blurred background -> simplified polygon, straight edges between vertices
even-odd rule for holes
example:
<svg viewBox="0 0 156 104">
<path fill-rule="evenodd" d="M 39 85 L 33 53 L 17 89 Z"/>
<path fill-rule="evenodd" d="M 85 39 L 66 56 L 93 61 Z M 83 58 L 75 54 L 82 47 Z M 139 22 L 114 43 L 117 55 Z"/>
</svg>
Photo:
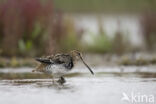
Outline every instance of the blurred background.
<svg viewBox="0 0 156 104">
<path fill-rule="evenodd" d="M 71 104 L 75 103 L 76 104 L 113 104 L 117 102 L 120 104 L 125 104 L 125 102 L 120 100 L 123 93 L 129 95 L 133 94 L 137 96 L 144 96 L 137 99 L 148 98 L 149 93 L 150 94 L 156 95 L 156 50 L 156 0 L 0 0 L 0 102 L 4 104 L 47 104 L 51 103 L 58 104 L 62 104 L 66 103 Z M 68 82 L 61 86 L 54 86 L 51 82 L 51 76 L 47 76 L 46 74 L 32 73 L 37 64 L 34 59 L 34 58 L 61 52 L 65 53 L 75 49 L 81 51 L 86 62 L 92 69 L 95 73 L 95 75 L 91 76 L 87 69 L 79 61 L 75 68 L 65 76 Z M 147 102 L 141 102 L 141 104 L 149 103 Z M 148 101 L 148 99 L 143 99 L 144 101 Z"/>
<path fill-rule="evenodd" d="M 116 1 L 112 0 L 69 0 L 64 1 L 58 0 L 1 0 L 0 3 L 0 67 L 9 67 L 28 66 L 32 66 L 34 62 L 33 58 L 36 57 L 53 54 L 59 52 L 68 52 L 74 49 L 79 50 L 86 54 L 86 59 L 93 61 L 89 62 L 95 65 L 99 63 L 102 65 L 106 62 L 119 63 L 123 65 L 133 65 L 156 64 L 156 53 L 155 55 L 156 47 L 156 0 L 130 0 L 120 0 Z M 91 56 L 95 56 L 94 60 L 89 58 Z"/>
<path fill-rule="evenodd" d="M 65 1 L 59 0 L 2 0 L 0 2 L 0 67 L 13 66 L 20 66 L 22 62 L 18 62 L 17 58 L 21 58 L 22 60 L 39 56 L 47 55 L 52 54 L 58 52 L 68 52 L 71 50 L 76 49 L 86 53 L 105 55 L 108 54 L 110 56 L 115 54 L 120 56 L 124 54 L 131 53 L 131 56 L 135 57 L 137 53 L 146 53 L 146 55 L 151 55 L 151 53 L 155 53 L 156 47 L 156 0 L 120 0 L 116 1 L 112 0 L 67 0 Z M 22 64 L 27 65 L 33 63 L 29 61 Z M 151 62 L 156 63 L 156 61 L 152 58 Z M 126 63 L 125 64 L 128 64 L 127 60 Z"/>
</svg>

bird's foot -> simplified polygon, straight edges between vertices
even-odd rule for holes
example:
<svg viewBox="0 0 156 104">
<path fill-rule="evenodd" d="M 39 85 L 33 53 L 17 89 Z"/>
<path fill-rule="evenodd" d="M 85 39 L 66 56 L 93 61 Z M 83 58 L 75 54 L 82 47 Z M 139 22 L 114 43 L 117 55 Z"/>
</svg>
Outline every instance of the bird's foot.
<svg viewBox="0 0 156 104">
<path fill-rule="evenodd" d="M 62 77 L 61 76 L 57 82 L 62 85 L 63 84 L 67 81 Z"/>
</svg>

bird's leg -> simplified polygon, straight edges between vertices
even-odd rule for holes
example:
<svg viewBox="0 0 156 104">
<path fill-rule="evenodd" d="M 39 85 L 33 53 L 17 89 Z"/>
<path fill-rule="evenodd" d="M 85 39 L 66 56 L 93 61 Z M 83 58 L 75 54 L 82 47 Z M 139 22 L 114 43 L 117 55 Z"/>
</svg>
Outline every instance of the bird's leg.
<svg viewBox="0 0 156 104">
<path fill-rule="evenodd" d="M 66 81 L 64 77 L 61 77 L 62 82 L 65 83 Z"/>
<path fill-rule="evenodd" d="M 52 83 L 55 84 L 55 81 L 53 75 L 52 78 Z"/>
<path fill-rule="evenodd" d="M 66 81 L 64 78 L 64 77 L 61 76 L 57 82 L 60 84 L 64 84 Z"/>
</svg>

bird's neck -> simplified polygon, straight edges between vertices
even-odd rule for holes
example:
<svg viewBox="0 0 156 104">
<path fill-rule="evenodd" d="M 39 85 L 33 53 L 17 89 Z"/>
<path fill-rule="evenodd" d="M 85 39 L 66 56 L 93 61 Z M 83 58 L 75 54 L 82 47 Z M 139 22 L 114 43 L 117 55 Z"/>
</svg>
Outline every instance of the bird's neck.
<svg viewBox="0 0 156 104">
<path fill-rule="evenodd" d="M 70 52 L 70 56 L 71 56 L 74 63 L 76 63 L 74 62 L 78 60 L 77 59 L 76 55 L 75 55 L 71 53 Z"/>
</svg>

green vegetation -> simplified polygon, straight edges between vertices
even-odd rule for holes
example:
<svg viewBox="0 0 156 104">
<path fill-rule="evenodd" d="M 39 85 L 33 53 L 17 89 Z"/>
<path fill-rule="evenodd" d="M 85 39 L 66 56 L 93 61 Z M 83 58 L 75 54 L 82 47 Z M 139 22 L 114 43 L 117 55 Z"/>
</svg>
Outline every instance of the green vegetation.
<svg viewBox="0 0 156 104">
<path fill-rule="evenodd" d="M 93 41 L 91 44 L 87 44 L 89 45 L 85 47 L 87 47 L 86 50 L 92 52 L 105 53 L 112 52 L 112 40 L 106 35 L 102 34 L 98 34 L 96 35 L 92 35 L 91 38 Z"/>
<path fill-rule="evenodd" d="M 141 25 L 142 23 L 143 31 L 143 36 L 145 40 L 147 50 L 150 50 L 151 51 L 156 49 L 156 40 L 155 42 L 156 38 L 156 12 L 152 12 L 154 13 L 148 13 L 144 14 L 144 16 L 142 18 Z"/>
<path fill-rule="evenodd" d="M 47 30 L 52 25 L 49 19 L 51 16 L 53 12 L 52 8 L 53 4 L 52 2 L 48 1 L 43 4 L 40 0 L 23 0 L 21 1 L 17 0 L 11 1 L 13 0 L 5 0 L 5 2 L 1 2 L 0 5 L 0 48 L 1 52 L 0 54 L 6 56 L 16 56 L 18 53 L 18 56 L 30 56 L 39 55 L 44 52 L 45 52 L 45 45 L 48 44 L 46 40 L 50 37 L 48 36 L 51 35 L 53 34 Z M 48 35 L 47 34 L 48 31 Z"/>
<path fill-rule="evenodd" d="M 8 58 L 4 57 L 0 57 L 0 68 L 9 67 L 14 67 L 12 68 L 19 67 L 34 67 L 36 63 L 34 59 L 30 58 L 18 58 L 14 57 Z"/>
<path fill-rule="evenodd" d="M 100 12 L 128 12 L 126 11 L 133 12 L 143 12 L 147 10 L 155 11 L 156 9 L 156 1 L 154 0 L 62 0 L 64 1 L 60 0 L 54 0 L 54 4 L 56 9 L 61 10 L 67 12 L 97 12 L 95 13 Z"/>
<path fill-rule="evenodd" d="M 41 74 L 31 73 L 0 73 L 0 77 L 1 75 L 0 79 L 25 79 L 25 78 L 29 79 L 30 77 L 30 79 L 41 78 L 48 78 L 50 77 L 45 74 Z"/>
<path fill-rule="evenodd" d="M 15 57 L 33 57 L 40 56 L 48 54 L 52 54 L 58 51 L 60 52 L 66 51 L 66 52 L 71 50 L 76 49 L 89 52 L 104 53 L 111 53 L 122 54 L 128 51 L 130 52 L 135 51 L 135 47 L 131 47 L 129 42 L 128 37 L 123 37 L 123 35 L 119 30 L 115 35 L 115 37 L 109 37 L 102 28 L 99 19 L 99 33 L 95 34 L 90 33 L 90 37 L 92 40 L 92 42 L 88 44 L 88 43 L 82 41 L 83 36 L 86 29 L 78 30 L 75 26 L 74 21 L 69 17 L 63 14 L 62 11 L 69 12 L 92 12 L 115 11 L 113 12 L 122 11 L 144 11 L 148 8 L 151 12 L 156 9 L 156 4 L 155 0 L 122 0 L 115 1 L 113 0 L 69 0 L 64 1 L 58 0 L 54 0 L 52 3 L 51 0 L 21 0 L 19 3 L 19 0 L 4 0 L 0 2 L 0 55 L 3 57 L 11 57 L 6 61 L 2 60 L 0 63 L 0 67 L 11 66 L 16 67 L 14 66 L 19 66 L 26 65 L 22 63 L 30 64 L 27 62 L 19 63 Z M 156 24 L 155 13 L 150 13 L 143 16 L 142 26 L 144 29 L 144 36 L 148 47 L 151 47 L 150 50 L 155 49 L 156 45 L 155 44 L 155 36 Z M 29 7 L 28 4 L 32 4 Z"/>
<path fill-rule="evenodd" d="M 133 59 L 130 57 L 124 57 L 119 61 L 119 65 L 131 66 L 129 65 L 137 66 L 150 65 L 155 65 L 156 63 L 156 57 L 154 57 L 151 59 L 140 58 L 136 59 L 133 58 Z"/>
</svg>

